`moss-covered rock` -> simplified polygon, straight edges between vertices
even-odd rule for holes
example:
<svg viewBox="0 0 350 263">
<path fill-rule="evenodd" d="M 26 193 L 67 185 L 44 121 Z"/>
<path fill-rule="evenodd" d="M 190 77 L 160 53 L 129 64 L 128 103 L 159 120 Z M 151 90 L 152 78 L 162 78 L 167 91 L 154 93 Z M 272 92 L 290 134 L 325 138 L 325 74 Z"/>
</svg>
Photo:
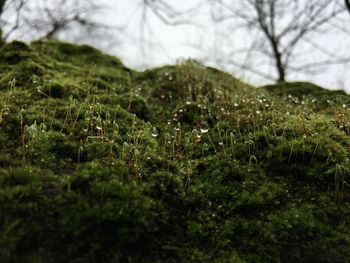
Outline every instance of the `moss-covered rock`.
<svg viewBox="0 0 350 263">
<path fill-rule="evenodd" d="M 337 95 L 346 95 L 346 93 L 342 90 L 331 90 L 325 89 L 312 83 L 306 82 L 283 82 L 273 85 L 269 85 L 261 87 L 263 89 L 274 94 L 279 95 L 290 95 L 301 98 L 301 97 L 305 95 L 308 96 L 312 96 L 316 97 L 324 95 L 332 96 Z"/>
<path fill-rule="evenodd" d="M 3 47 L 2 48 L 0 54 L 0 61 L 10 64 L 18 64 L 19 62 L 27 60 L 31 58 L 33 54 L 33 50 L 26 44 L 22 42 L 18 41 L 14 41 L 7 44 Z"/>
<path fill-rule="evenodd" d="M 350 123 L 349 96 L 340 91 L 329 91 L 308 83 L 287 83 L 256 89 L 221 71 L 206 67 L 195 61 L 185 61 L 176 65 L 136 72 L 125 67 L 120 60 L 85 45 L 76 45 L 54 41 L 40 41 L 29 44 L 16 41 L 3 45 L 0 51 L 0 255 L 3 262 L 281 262 L 350 262 L 350 167 L 349 163 Z"/>
<path fill-rule="evenodd" d="M 3 33 L 1 27 L 0 30 L 0 48 L 5 45 L 5 40 L 3 38 Z"/>
</svg>

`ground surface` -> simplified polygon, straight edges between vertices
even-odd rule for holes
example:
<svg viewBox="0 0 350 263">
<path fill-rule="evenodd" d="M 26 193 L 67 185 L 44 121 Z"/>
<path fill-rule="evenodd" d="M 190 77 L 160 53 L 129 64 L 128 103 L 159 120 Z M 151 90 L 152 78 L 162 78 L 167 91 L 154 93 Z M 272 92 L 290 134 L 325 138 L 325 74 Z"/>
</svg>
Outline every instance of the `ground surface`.
<svg viewBox="0 0 350 263">
<path fill-rule="evenodd" d="M 4 45 L 0 50 L 0 262 L 281 262 L 350 262 L 350 161 L 350 97 L 340 91 L 332 92 L 308 83 L 286 83 L 257 89 L 241 82 L 230 75 L 191 61 L 172 66 L 148 70 L 141 73 L 128 69 L 116 58 L 105 55 L 89 46 L 78 46 L 57 42 L 34 42 L 29 46 L 18 41 Z"/>
</svg>

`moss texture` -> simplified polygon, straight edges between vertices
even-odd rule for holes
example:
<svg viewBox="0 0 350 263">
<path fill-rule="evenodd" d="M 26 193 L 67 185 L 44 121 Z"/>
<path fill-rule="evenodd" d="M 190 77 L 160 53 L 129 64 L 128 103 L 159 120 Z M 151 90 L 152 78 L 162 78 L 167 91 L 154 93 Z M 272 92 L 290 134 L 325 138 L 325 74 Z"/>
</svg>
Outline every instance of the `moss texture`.
<svg viewBox="0 0 350 263">
<path fill-rule="evenodd" d="M 227 74 L 192 61 L 186 61 L 175 65 L 138 72 L 126 68 L 121 61 L 86 45 L 79 46 L 55 41 L 33 43 L 29 45 L 15 41 L 0 48 L 0 253 L 2 262 L 278 262 L 350 262 L 350 161 L 350 97 L 341 91 L 331 92 L 309 83 L 287 83 L 256 89 Z"/>
</svg>

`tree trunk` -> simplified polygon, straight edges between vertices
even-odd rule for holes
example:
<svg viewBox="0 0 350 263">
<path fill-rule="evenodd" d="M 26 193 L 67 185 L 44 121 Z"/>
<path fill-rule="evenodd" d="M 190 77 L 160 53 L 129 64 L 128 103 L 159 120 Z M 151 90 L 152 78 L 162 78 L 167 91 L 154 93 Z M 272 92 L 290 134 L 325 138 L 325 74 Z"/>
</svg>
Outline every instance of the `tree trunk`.
<svg viewBox="0 0 350 263">
<path fill-rule="evenodd" d="M 350 0 L 345 0 L 345 5 L 350 15 Z"/>
<path fill-rule="evenodd" d="M 6 2 L 6 0 L 0 0 L 0 19 L 1 19 L 3 11 L 4 11 L 4 7 Z M 0 47 L 3 46 L 4 42 L 3 37 L 2 26 L 0 23 Z"/>
<path fill-rule="evenodd" d="M 278 82 L 285 82 L 285 67 L 283 65 L 282 60 L 282 56 L 278 49 L 277 50 L 277 46 L 272 49 L 274 49 L 274 53 L 275 59 L 276 67 L 278 74 Z"/>
<path fill-rule="evenodd" d="M 267 36 L 270 42 L 272 48 L 273 54 L 273 59 L 274 59 L 277 72 L 278 76 L 277 82 L 285 82 L 285 77 L 286 75 L 285 68 L 282 61 L 282 55 L 279 49 L 278 42 L 276 39 L 271 36 L 267 34 Z"/>
<path fill-rule="evenodd" d="M 4 5 L 5 7 L 6 0 L 0 0 L 0 19 L 4 10 Z"/>
</svg>

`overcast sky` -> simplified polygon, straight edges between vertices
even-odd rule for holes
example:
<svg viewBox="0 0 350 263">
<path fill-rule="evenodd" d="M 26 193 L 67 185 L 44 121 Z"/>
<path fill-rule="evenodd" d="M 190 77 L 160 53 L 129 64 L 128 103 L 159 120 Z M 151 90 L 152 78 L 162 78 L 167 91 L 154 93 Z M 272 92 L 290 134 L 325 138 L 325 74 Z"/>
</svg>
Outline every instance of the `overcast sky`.
<svg viewBox="0 0 350 263">
<path fill-rule="evenodd" d="M 136 69 L 141 69 L 175 63 L 178 59 L 191 58 L 201 60 L 210 65 L 223 69 L 244 80 L 258 86 L 271 83 L 271 81 L 232 67 L 229 63 L 222 63 L 221 58 L 229 58 L 235 61 L 242 62 L 242 55 L 236 55 L 229 54 L 233 50 L 247 47 L 254 36 L 237 31 L 235 33 L 231 30 L 233 26 L 232 22 L 216 25 L 210 20 L 209 9 L 204 0 L 165 0 L 179 11 L 194 7 L 196 11 L 191 14 L 192 23 L 176 26 L 167 26 L 149 10 L 147 14 L 147 24 L 142 21 L 142 0 L 96 0 L 97 4 L 101 4 L 106 7 L 103 12 L 97 14 L 100 21 L 111 26 L 123 27 L 123 32 L 116 30 L 111 30 L 107 37 L 96 37 L 88 42 L 96 47 L 101 48 L 106 52 L 118 56 L 129 67 Z M 311 74 L 292 74 L 287 80 L 291 81 L 300 80 L 311 81 L 322 86 L 333 89 L 341 88 L 350 93 L 350 65 L 336 65 L 327 69 L 323 68 Z M 313 40 L 321 46 L 328 47 L 342 57 L 350 57 L 350 32 L 349 35 L 339 34 L 325 34 Z M 314 62 L 318 60 L 319 53 L 310 53 L 312 48 L 304 51 L 305 59 L 302 52 L 300 58 L 306 62 Z M 260 57 L 250 57 L 250 63 L 260 63 Z M 262 71 L 274 71 L 273 67 L 262 66 Z M 350 15 L 346 14 L 348 25 L 350 30 Z M 64 39 L 73 40 L 69 35 L 63 35 Z"/>
</svg>

